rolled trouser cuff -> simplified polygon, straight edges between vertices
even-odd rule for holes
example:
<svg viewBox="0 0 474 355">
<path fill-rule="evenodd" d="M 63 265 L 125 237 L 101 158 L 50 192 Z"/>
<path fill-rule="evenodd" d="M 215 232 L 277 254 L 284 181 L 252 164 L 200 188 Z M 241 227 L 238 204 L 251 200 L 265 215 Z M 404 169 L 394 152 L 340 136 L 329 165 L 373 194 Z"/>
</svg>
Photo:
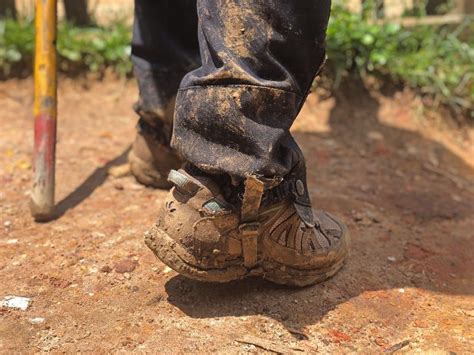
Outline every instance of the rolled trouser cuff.
<svg viewBox="0 0 474 355">
<path fill-rule="evenodd" d="M 178 92 L 171 146 L 177 150 L 190 162 L 206 172 L 213 173 L 225 173 L 239 177 L 245 177 L 251 174 L 269 177 L 284 177 L 302 156 L 296 143 L 289 133 L 289 129 L 298 112 L 303 98 L 296 93 L 264 86 L 248 85 L 211 85 L 180 88 Z"/>
</svg>

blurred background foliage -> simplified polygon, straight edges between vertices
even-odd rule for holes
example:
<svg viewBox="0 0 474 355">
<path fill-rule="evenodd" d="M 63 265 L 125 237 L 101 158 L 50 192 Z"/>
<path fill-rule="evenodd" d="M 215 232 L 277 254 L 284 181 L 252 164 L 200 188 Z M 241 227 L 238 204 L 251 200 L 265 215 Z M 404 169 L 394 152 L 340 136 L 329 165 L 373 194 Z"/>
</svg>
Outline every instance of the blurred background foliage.
<svg viewBox="0 0 474 355">
<path fill-rule="evenodd" d="M 323 75 L 335 90 L 346 80 L 355 77 L 362 78 L 373 77 L 385 82 L 408 86 L 429 99 L 432 106 L 443 105 L 474 120 L 474 24 L 471 16 L 465 16 L 459 21 L 426 25 L 423 21 L 405 25 L 403 21 L 387 17 L 382 0 L 366 0 L 361 3 L 360 11 L 355 11 L 344 1 L 335 1 L 329 27 L 327 45 L 328 63 Z M 91 72 L 101 75 L 110 71 L 122 76 L 131 74 L 130 51 L 131 29 L 129 15 L 99 24 L 88 13 L 72 11 L 80 15 L 78 19 L 67 15 L 68 21 L 60 21 L 58 40 L 59 66 L 62 73 L 69 75 L 79 75 Z M 23 77 L 31 74 L 34 45 L 34 24 L 31 16 L 20 17 L 16 13 L 3 11 L 3 17 L 0 21 L 0 78 Z M 400 15 L 423 18 L 427 16 L 449 13 L 457 4 L 451 0 L 413 0 L 412 6 Z"/>
</svg>

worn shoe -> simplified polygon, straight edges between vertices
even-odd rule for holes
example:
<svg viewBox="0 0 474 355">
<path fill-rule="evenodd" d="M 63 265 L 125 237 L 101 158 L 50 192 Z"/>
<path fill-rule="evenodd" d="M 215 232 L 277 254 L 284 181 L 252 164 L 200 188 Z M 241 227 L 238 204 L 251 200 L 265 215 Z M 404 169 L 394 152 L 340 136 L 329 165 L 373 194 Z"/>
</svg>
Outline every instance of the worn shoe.
<svg viewBox="0 0 474 355">
<path fill-rule="evenodd" d="M 145 234 L 145 242 L 160 260 L 179 273 L 193 279 L 215 282 L 225 282 L 253 275 L 261 276 L 276 283 L 294 286 L 305 286 L 322 282 L 337 273 L 342 267 L 349 250 L 349 234 L 343 223 L 328 213 L 321 211 L 311 212 L 309 205 L 305 206 L 298 203 L 298 198 L 291 198 L 291 194 L 302 196 L 306 194 L 304 181 L 291 178 L 274 187 L 274 183 L 252 176 L 247 178 L 243 191 L 233 203 L 229 203 L 229 198 L 224 198 L 225 189 L 209 176 L 201 176 L 181 170 L 172 170 L 168 179 L 174 186 L 166 199 L 155 226 Z"/>
<path fill-rule="evenodd" d="M 176 151 L 170 148 L 169 143 L 169 139 L 163 139 L 159 130 L 153 127 L 144 120 L 140 119 L 137 126 L 137 135 L 128 158 L 131 172 L 135 177 L 137 181 L 144 185 L 162 189 L 169 189 L 172 185 L 168 180 L 168 175 L 171 169 L 178 169 L 182 166 L 183 161 Z"/>
</svg>

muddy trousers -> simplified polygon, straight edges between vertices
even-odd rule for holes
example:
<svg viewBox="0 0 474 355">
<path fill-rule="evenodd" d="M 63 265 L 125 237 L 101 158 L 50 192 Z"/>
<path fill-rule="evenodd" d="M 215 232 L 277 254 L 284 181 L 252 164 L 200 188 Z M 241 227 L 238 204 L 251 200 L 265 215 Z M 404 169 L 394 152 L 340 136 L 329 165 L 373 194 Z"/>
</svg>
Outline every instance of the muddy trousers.
<svg viewBox="0 0 474 355">
<path fill-rule="evenodd" d="M 160 124 L 171 136 L 171 123 L 163 117 L 163 107 L 177 95 L 171 144 L 185 159 L 204 171 L 216 174 L 224 173 L 239 179 L 251 174 L 269 177 L 284 177 L 298 164 L 305 160 L 289 131 L 325 58 L 325 34 L 330 12 L 330 0 L 136 0 L 135 19 L 132 56 L 140 90 L 140 100 L 136 108 L 140 115 Z"/>
</svg>

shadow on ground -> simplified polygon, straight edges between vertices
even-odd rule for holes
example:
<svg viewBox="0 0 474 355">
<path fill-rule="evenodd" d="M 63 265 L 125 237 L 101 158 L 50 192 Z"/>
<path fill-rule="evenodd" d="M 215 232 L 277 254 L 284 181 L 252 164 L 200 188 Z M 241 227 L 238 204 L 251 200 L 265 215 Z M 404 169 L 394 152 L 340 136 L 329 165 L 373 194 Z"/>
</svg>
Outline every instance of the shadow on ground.
<svg viewBox="0 0 474 355">
<path fill-rule="evenodd" d="M 108 177 L 110 168 L 127 163 L 127 157 L 132 147 L 127 147 L 121 154 L 100 167 L 96 168 L 94 172 L 87 177 L 77 188 L 56 205 L 53 220 L 61 217 L 69 210 L 73 209 L 85 200 L 98 188 L 103 184 L 104 184 Z"/>
</svg>

